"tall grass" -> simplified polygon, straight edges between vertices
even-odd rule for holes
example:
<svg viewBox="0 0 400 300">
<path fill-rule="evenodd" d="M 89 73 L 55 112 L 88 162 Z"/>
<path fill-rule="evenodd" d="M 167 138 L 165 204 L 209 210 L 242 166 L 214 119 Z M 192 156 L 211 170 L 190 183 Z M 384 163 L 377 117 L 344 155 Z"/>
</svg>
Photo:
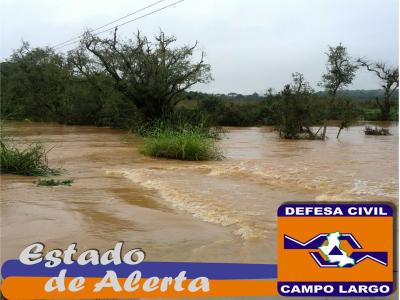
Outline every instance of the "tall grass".
<svg viewBox="0 0 400 300">
<path fill-rule="evenodd" d="M 58 175 L 61 173 L 61 169 L 54 169 L 49 167 L 47 156 L 48 152 L 41 143 L 37 142 L 23 147 L 17 147 L 9 137 L 7 137 L 4 131 L 4 123 L 0 121 L 0 172 L 1 174 L 5 173 L 22 175 L 33 176 L 39 176 Z"/>
<path fill-rule="evenodd" d="M 208 130 L 201 126 L 192 127 L 188 125 L 177 128 L 160 125 L 149 130 L 145 133 L 144 144 L 141 151 L 144 154 L 149 156 L 183 160 L 197 161 L 212 160 L 219 160 L 223 158 L 221 151 L 217 147 Z"/>
<path fill-rule="evenodd" d="M 48 165 L 47 152 L 41 143 L 36 143 L 26 146 L 23 148 L 18 148 L 10 143 L 1 140 L 1 148 L 0 157 L 1 155 L 0 173 L 6 173 L 33 176 L 38 176 L 59 175 L 61 170 L 50 168 Z"/>
</svg>

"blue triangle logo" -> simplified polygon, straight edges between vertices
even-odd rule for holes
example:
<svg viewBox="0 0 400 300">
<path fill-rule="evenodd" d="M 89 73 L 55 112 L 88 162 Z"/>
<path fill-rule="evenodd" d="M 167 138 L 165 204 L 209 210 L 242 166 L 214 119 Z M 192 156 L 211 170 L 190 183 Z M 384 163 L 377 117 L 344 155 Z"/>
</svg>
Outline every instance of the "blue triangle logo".
<svg viewBox="0 0 400 300">
<path fill-rule="evenodd" d="M 338 247 L 336 245 L 331 251 L 329 254 L 330 255 L 342 255 L 342 253 Z"/>
</svg>

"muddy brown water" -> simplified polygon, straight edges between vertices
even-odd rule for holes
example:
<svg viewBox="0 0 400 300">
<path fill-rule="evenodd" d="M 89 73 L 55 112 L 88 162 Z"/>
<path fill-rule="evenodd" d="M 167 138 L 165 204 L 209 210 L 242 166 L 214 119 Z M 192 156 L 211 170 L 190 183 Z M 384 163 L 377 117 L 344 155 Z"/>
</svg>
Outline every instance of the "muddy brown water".
<svg viewBox="0 0 400 300">
<path fill-rule="evenodd" d="M 67 126 L 45 123 L 11 122 L 6 125 L 6 132 L 20 144 L 40 140 L 50 149 L 49 158 L 51 166 L 64 168 L 66 172 L 59 178 L 71 178 L 75 180 L 71 187 L 35 187 L 35 178 L 15 175 L 1 175 L 1 242 L 1 260 L 17 258 L 21 250 L 30 243 L 40 241 L 46 244 L 46 249 L 64 248 L 70 243 L 77 242 L 79 250 L 94 248 L 105 250 L 114 246 L 116 241 L 126 241 L 126 248 L 142 247 L 147 255 L 147 260 L 267 263 L 276 263 L 276 209 L 282 203 L 288 201 L 387 201 L 398 203 L 398 126 L 391 124 L 382 124 L 389 127 L 392 136 L 365 136 L 362 131 L 363 126 L 356 126 L 344 131 L 338 141 L 335 137 L 337 128 L 329 127 L 327 141 L 295 141 L 279 140 L 271 128 L 226 128 L 226 133 L 218 143 L 227 158 L 223 161 L 211 162 L 187 162 L 149 158 L 140 154 L 141 138 L 126 135 L 125 131 L 85 126 Z"/>
</svg>

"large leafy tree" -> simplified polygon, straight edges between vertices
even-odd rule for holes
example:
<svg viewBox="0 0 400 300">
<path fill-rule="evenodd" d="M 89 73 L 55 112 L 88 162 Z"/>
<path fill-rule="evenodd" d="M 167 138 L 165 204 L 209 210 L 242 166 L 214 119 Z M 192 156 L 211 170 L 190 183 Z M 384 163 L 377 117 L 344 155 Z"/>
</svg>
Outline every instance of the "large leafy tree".
<svg viewBox="0 0 400 300">
<path fill-rule="evenodd" d="M 365 59 L 361 58 L 356 61 L 361 65 L 359 66 L 365 67 L 369 71 L 374 73 L 378 78 L 384 91 L 383 99 L 381 101 L 377 96 L 376 102 L 381 111 L 381 120 L 390 120 L 390 109 L 391 105 L 390 101 L 392 96 L 399 86 L 399 74 L 398 67 L 392 67 L 388 66 L 384 63 L 380 62 L 376 62 L 372 63 Z"/>
<path fill-rule="evenodd" d="M 54 120 L 55 117 L 63 114 L 67 100 L 65 96 L 66 83 L 69 81 L 70 75 L 69 69 L 63 57 L 49 48 L 31 48 L 28 42 L 23 42 L 22 46 L 14 52 L 6 62 L 2 63 L 1 72 L 2 87 L 1 91 L 2 101 L 2 114 L 6 117 L 27 117 L 42 120 Z"/>
<path fill-rule="evenodd" d="M 177 39 L 172 36 L 166 36 L 162 31 L 155 37 L 155 41 L 151 42 L 139 32 L 131 39 L 124 41 L 117 37 L 117 28 L 111 38 L 101 38 L 86 31 L 79 48 L 69 54 L 70 60 L 81 73 L 89 78 L 95 76 L 100 76 L 105 74 L 111 78 L 116 89 L 138 108 L 146 120 L 151 120 L 161 118 L 171 113 L 178 102 L 183 98 L 178 96 L 197 83 L 205 83 L 211 80 L 210 66 L 204 62 L 204 53 L 201 52 L 198 61 L 194 61 L 194 55 L 197 48 L 197 42 L 192 46 L 173 47 Z"/>
<path fill-rule="evenodd" d="M 346 47 L 342 46 L 342 44 L 335 47 L 329 46 L 328 52 L 326 53 L 328 60 L 326 66 L 326 73 L 322 75 L 322 80 L 320 86 L 324 87 L 334 100 L 336 96 L 338 91 L 339 90 L 351 84 L 354 79 L 356 70 L 357 70 L 357 65 L 353 63 L 351 57 L 348 55 Z"/>
<path fill-rule="evenodd" d="M 326 66 L 326 73 L 322 75 L 322 80 L 319 85 L 325 88 L 330 96 L 330 108 L 338 106 L 338 103 L 336 103 L 337 93 L 339 90 L 349 85 L 353 82 L 358 66 L 352 62 L 352 59 L 347 52 L 347 48 L 340 44 L 335 47 L 329 46 L 328 52 L 326 54 L 328 58 Z M 353 116 L 354 114 L 347 110 L 354 109 L 348 105 L 346 101 L 339 101 L 345 105 L 340 105 L 341 109 L 341 116 L 343 116 L 339 125 L 339 130 L 337 136 L 339 139 L 340 132 L 350 124 L 350 120 L 349 116 Z M 325 121 L 323 134 L 323 138 L 325 138 L 326 126 L 326 121 Z"/>
</svg>

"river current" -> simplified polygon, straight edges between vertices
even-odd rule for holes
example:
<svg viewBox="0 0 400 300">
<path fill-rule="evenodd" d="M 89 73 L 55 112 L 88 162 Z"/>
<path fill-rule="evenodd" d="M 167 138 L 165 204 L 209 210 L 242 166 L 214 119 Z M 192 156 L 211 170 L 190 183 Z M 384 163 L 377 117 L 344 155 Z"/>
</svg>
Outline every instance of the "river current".
<svg viewBox="0 0 400 300">
<path fill-rule="evenodd" d="M 225 128 L 226 132 L 217 143 L 224 153 L 225 160 L 213 162 L 188 162 L 150 158 L 140 154 L 141 139 L 119 130 L 86 126 L 68 126 L 45 123 L 11 122 L 6 125 L 6 132 L 18 143 L 43 142 L 49 151 L 49 164 L 66 170 L 59 178 L 75 179 L 71 187 L 35 187 L 35 178 L 13 175 L 1 175 L 2 261 L 17 257 L 25 245 L 38 241 L 44 242 L 47 249 L 62 248 L 73 242 L 78 242 L 78 249 L 97 248 L 103 250 L 110 248 L 118 241 L 125 241 L 127 248 L 141 247 L 146 252 L 148 260 L 266 263 L 276 263 L 276 209 L 282 203 L 289 201 L 337 202 L 342 201 L 384 201 L 398 203 L 398 125 L 382 124 L 389 127 L 392 136 L 365 136 L 361 125 L 343 131 L 339 140 L 335 138 L 337 128 L 329 126 L 327 141 L 280 140 L 270 127 Z"/>
</svg>

